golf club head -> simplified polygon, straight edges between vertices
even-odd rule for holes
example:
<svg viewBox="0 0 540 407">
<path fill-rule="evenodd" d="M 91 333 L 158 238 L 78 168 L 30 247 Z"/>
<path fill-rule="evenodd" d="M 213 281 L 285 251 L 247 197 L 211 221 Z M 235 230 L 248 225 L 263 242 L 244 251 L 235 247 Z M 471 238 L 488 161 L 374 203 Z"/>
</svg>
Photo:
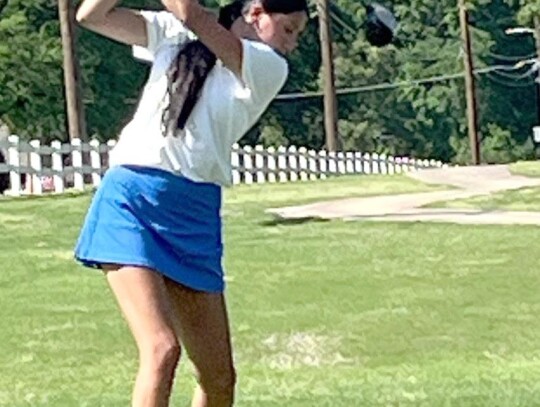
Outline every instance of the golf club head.
<svg viewBox="0 0 540 407">
<path fill-rule="evenodd" d="M 393 13 L 383 6 L 377 3 L 373 3 L 366 6 L 367 18 L 365 25 L 366 38 L 371 45 L 378 47 L 382 47 L 387 45 L 392 42 L 398 25 L 397 21 Z"/>
</svg>

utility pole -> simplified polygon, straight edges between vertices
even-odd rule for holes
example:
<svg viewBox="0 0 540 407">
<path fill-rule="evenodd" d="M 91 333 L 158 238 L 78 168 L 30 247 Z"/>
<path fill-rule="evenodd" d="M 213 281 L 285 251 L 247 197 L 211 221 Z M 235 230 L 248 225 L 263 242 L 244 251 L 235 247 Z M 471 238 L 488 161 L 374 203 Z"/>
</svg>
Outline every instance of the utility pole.
<svg viewBox="0 0 540 407">
<path fill-rule="evenodd" d="M 465 5 L 464 0 L 458 0 L 461 31 L 462 40 L 464 49 L 463 48 L 465 71 L 465 80 L 467 107 L 467 112 L 468 130 L 471 148 L 472 162 L 475 165 L 479 165 L 481 160 L 480 157 L 480 145 L 478 131 L 478 124 L 477 105 L 475 83 L 471 39 L 468 20 L 468 12 Z"/>
<path fill-rule="evenodd" d="M 75 50 L 75 12 L 70 0 L 58 0 L 58 7 L 60 22 L 63 52 L 64 81 L 69 135 L 70 140 L 77 139 L 86 140 L 86 127 L 80 87 L 80 69 Z"/>
<path fill-rule="evenodd" d="M 324 118 L 326 142 L 326 147 L 327 151 L 335 151 L 339 149 L 337 125 L 338 116 L 337 107 L 337 101 L 335 89 L 335 81 L 330 21 L 329 8 L 329 0 L 317 0 L 317 6 L 319 21 L 320 40 L 323 69 L 324 85 Z"/>
<path fill-rule="evenodd" d="M 540 126 L 540 17 L 537 15 L 535 15 L 534 20 L 534 31 L 533 36 L 535 40 L 536 50 L 536 56 L 537 62 L 536 60 L 537 72 L 536 70 L 537 76 L 536 82 L 537 94 L 537 122 Z"/>
</svg>

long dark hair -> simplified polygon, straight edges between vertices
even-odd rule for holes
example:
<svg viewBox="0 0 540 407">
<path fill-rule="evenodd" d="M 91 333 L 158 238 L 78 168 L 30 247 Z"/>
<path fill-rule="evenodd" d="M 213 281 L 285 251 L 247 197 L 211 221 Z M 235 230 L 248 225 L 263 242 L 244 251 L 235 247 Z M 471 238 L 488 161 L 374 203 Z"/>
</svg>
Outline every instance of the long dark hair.
<svg viewBox="0 0 540 407">
<path fill-rule="evenodd" d="M 200 40 L 189 41 L 183 45 L 167 71 L 167 92 L 169 99 L 169 104 L 164 110 L 162 120 L 164 136 L 169 134 L 176 135 L 178 130 L 183 129 L 200 95 L 203 86 L 209 73 L 216 63 L 216 57 Z M 260 1 L 262 8 L 269 13 L 279 13 L 288 14 L 300 11 L 308 12 L 307 0 L 234 0 L 233 2 L 223 7 L 219 11 L 218 21 L 225 29 L 230 29 L 235 21 L 245 13 L 253 2 Z"/>
</svg>

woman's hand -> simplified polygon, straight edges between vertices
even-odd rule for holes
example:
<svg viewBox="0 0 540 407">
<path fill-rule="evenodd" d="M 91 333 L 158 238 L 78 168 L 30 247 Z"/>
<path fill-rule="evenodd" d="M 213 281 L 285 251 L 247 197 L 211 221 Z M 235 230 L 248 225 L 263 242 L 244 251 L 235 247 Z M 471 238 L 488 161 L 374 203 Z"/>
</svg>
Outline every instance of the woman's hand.
<svg viewBox="0 0 540 407">
<path fill-rule="evenodd" d="M 172 13 L 181 21 L 185 23 L 191 17 L 190 14 L 199 10 L 196 10 L 202 8 L 198 1 L 188 0 L 162 0 L 161 2 L 165 8 Z"/>
<path fill-rule="evenodd" d="M 162 3 L 168 11 L 174 14 L 177 18 L 183 22 L 185 26 L 197 36 L 200 41 L 210 49 L 223 64 L 229 68 L 232 72 L 241 78 L 242 56 L 243 48 L 240 40 L 238 37 L 218 23 L 217 17 L 202 6 L 195 0 L 162 0 Z"/>
</svg>

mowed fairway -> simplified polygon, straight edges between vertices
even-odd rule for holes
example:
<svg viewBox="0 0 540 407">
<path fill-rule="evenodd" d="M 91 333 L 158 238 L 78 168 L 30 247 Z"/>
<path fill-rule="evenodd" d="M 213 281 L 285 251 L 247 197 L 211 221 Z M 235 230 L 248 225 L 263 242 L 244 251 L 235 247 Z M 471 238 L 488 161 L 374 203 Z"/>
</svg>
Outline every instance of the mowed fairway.
<svg viewBox="0 0 540 407">
<path fill-rule="evenodd" d="M 328 198 L 433 190 L 401 176 L 349 178 L 291 185 L 242 186 L 226 192 L 225 225 L 228 295 L 239 380 L 238 407 L 475 406 L 540 406 L 540 228 L 518 226 L 467 226 L 443 224 L 347 222 L 340 221 L 279 223 L 264 213 L 265 208 Z M 0 201 L 0 406 L 106 407 L 127 406 L 137 365 L 135 347 L 103 277 L 72 262 L 70 254 L 91 195 Z M 183 361 L 172 406 L 187 406 L 193 382 L 188 362 Z"/>
<path fill-rule="evenodd" d="M 437 202 L 427 207 L 437 207 L 460 208 L 490 210 L 523 211 L 540 211 L 540 187 L 524 187 L 524 188 L 502 191 L 489 195 L 483 195 L 465 199 L 461 199 L 445 202 Z M 540 161 L 525 161 L 514 163 L 508 167 L 513 174 L 535 178 L 540 177 Z"/>
</svg>

